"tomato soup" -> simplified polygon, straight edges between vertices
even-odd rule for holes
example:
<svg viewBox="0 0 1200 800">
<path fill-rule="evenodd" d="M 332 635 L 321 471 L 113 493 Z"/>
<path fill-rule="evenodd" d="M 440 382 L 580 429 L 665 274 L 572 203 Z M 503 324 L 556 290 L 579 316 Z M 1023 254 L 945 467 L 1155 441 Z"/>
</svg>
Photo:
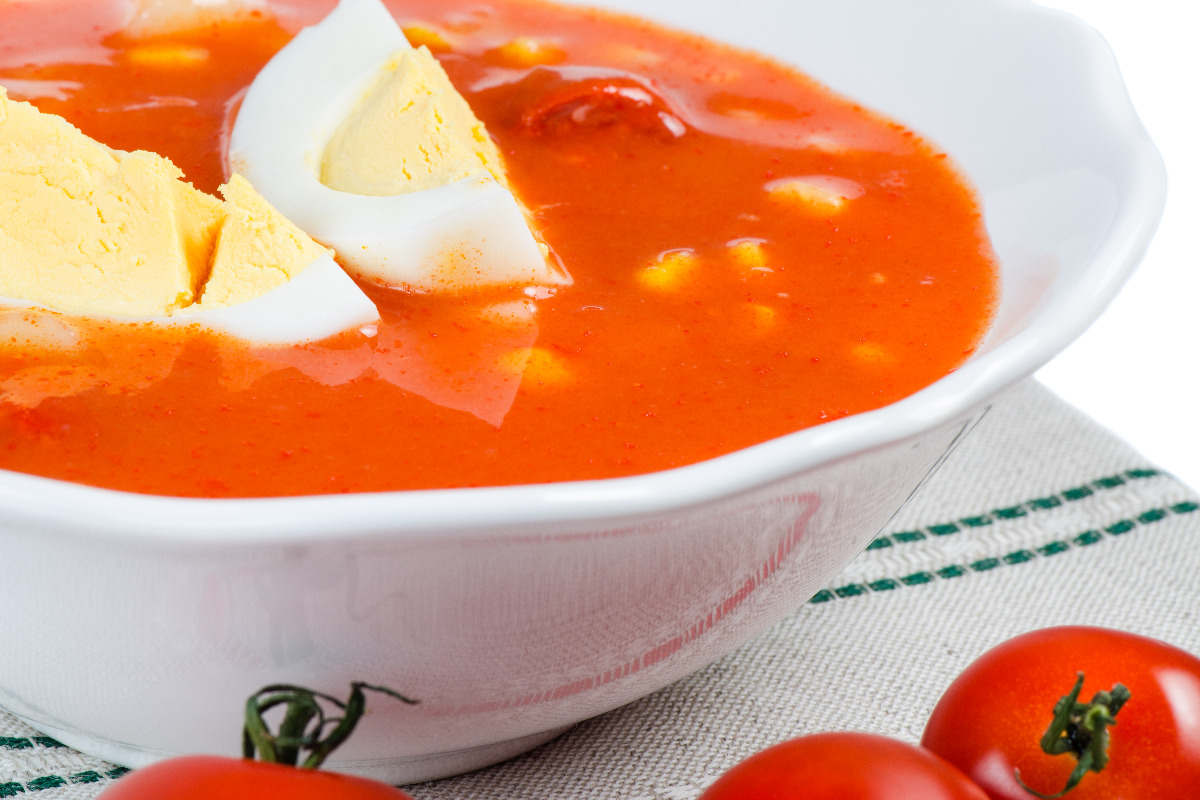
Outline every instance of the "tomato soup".
<svg viewBox="0 0 1200 800">
<path fill-rule="evenodd" d="M 997 301 L 997 274 L 977 200 L 937 145 L 768 59 L 625 17 L 517 0 L 396 0 L 388 5 L 414 41 L 429 45 L 505 155 L 511 185 L 573 284 L 522 298 L 537 310 L 521 325 L 479 312 L 512 293 L 444 296 L 365 286 L 382 313 L 377 335 L 352 332 L 317 345 L 265 350 L 200 332 L 118 323 L 93 326 L 89 347 L 55 350 L 0 349 L 0 468 L 123 490 L 182 496 L 267 496 L 535 483 L 626 476 L 685 465 L 901 399 L 956 369 L 982 339 Z M 148 39 L 122 33 L 117 8 L 93 2 L 0 5 L 0 84 L 113 148 L 153 150 L 172 159 L 198 188 L 212 192 L 224 178 L 223 151 L 240 93 L 299 26 L 321 19 L 333 3 L 291 1 L 266 14 Z"/>
</svg>

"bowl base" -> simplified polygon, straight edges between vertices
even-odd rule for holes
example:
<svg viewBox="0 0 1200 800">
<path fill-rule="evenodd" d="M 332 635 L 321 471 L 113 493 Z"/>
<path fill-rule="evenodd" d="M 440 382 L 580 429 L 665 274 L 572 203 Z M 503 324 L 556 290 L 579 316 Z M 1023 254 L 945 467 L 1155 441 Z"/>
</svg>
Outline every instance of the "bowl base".
<svg viewBox="0 0 1200 800">
<path fill-rule="evenodd" d="M 364 777 L 394 785 L 412 784 L 465 773 L 498 763 L 526 752 L 560 735 L 572 726 L 561 727 L 509 740 L 454 751 L 383 759 L 352 761 L 329 760 L 322 768 L 332 771 Z M 95 737 L 82 732 L 55 727 L 15 714 L 19 719 L 65 745 L 91 756 L 134 769 L 181 754 L 145 748 Z"/>
</svg>

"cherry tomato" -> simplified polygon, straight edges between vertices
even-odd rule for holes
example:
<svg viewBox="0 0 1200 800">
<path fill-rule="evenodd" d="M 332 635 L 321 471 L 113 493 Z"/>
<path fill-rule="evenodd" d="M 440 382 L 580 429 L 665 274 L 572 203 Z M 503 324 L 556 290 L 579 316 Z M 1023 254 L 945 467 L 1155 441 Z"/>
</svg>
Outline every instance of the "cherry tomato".
<svg viewBox="0 0 1200 800">
<path fill-rule="evenodd" d="M 330 800 L 411 800 L 410 796 L 394 787 L 368 779 L 293 766 L 217 756 L 199 755 L 170 758 L 133 771 L 118 779 L 99 795 L 99 800 Z"/>
<path fill-rule="evenodd" d="M 1055 716 L 1055 706 L 1083 676 L 1076 710 L 1099 692 L 1110 692 L 1119 682 L 1129 693 L 1107 727 L 1107 762 L 1100 771 L 1084 772 L 1077 785 L 1063 796 L 1075 800 L 1137 800 L 1200 796 L 1200 659 L 1168 644 L 1130 633 L 1091 627 L 1061 627 L 1035 631 L 1015 638 L 984 654 L 955 680 L 937 704 L 925 730 L 921 744 L 957 766 L 986 791 L 993 800 L 1022 800 L 1058 794 L 1065 788 L 1078 760 L 1070 752 L 1050 756 L 1039 744 Z M 1078 728 L 1057 736 L 1065 749 L 1071 736 L 1084 739 Z"/>
<path fill-rule="evenodd" d="M 699 800 L 873 800 L 986 800 L 986 795 L 955 768 L 933 754 L 907 743 L 874 734 L 837 732 L 817 734 L 793 739 L 764 750 L 734 766 L 705 791 Z"/>
</svg>

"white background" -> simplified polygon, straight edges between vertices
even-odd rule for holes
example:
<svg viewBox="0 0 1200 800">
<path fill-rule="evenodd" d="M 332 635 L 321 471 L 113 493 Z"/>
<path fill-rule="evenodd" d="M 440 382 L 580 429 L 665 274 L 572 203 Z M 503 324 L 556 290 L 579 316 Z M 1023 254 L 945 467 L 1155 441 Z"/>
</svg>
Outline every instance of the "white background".
<svg viewBox="0 0 1200 800">
<path fill-rule="evenodd" d="M 1115 53 L 1133 103 L 1166 162 L 1169 184 L 1167 205 L 1161 226 L 1139 269 L 1101 319 L 1071 347 L 1037 373 L 1043 383 L 1139 449 L 1153 463 L 1200 490 L 1200 303 L 1200 5 L 1194 0 L 1042 0 L 1043 5 L 1070 12 L 1101 32 Z"/>
</svg>

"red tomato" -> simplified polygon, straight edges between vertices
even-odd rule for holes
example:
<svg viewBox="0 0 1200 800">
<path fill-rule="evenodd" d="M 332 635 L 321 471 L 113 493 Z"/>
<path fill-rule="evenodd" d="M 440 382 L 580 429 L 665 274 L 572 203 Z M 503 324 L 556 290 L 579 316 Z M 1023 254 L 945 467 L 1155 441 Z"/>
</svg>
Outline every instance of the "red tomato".
<svg viewBox="0 0 1200 800">
<path fill-rule="evenodd" d="M 1135 800 L 1200 796 L 1200 659 L 1165 643 L 1126 632 L 1090 627 L 1061 627 L 1035 631 L 1015 638 L 984 654 L 955 680 L 937 704 L 925 730 L 921 744 L 960 768 L 996 800 L 1031 800 L 1035 795 L 1018 784 L 1016 769 L 1026 786 L 1045 796 L 1061 792 L 1077 762 L 1071 754 L 1047 755 L 1038 744 L 1054 715 L 1055 703 L 1070 691 L 1080 672 L 1085 676 L 1079 700 L 1085 702 L 1098 691 L 1112 689 L 1117 682 L 1127 687 L 1131 696 L 1119 709 L 1109 730 L 1108 763 L 1100 772 L 1086 772 L 1076 787 L 1065 795 L 1072 800 Z"/>
<path fill-rule="evenodd" d="M 363 778 L 279 764 L 216 756 L 199 755 L 172 758 L 135 770 L 117 780 L 99 795 L 99 800 L 332 800 L 411 800 L 410 796 L 391 786 Z"/>
<path fill-rule="evenodd" d="M 986 800 L 986 795 L 956 769 L 935 755 L 907 743 L 879 735 L 840 732 L 816 734 L 783 742 L 742 761 L 723 775 L 701 796 L 700 800 L 872 800 Z"/>
</svg>

